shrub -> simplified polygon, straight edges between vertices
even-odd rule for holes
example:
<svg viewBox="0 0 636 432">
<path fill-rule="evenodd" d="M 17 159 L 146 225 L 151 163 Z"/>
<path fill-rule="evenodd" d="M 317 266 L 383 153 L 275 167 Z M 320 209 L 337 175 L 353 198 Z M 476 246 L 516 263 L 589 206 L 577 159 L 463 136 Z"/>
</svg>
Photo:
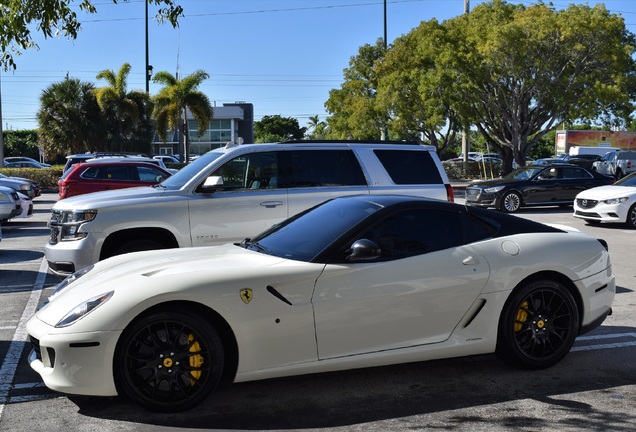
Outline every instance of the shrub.
<svg viewBox="0 0 636 432">
<path fill-rule="evenodd" d="M 57 165 L 50 168 L 0 168 L 0 173 L 1 173 L 9 177 L 20 177 L 35 181 L 39 183 L 42 190 L 57 190 L 57 183 L 62 174 L 63 169 L 63 165 Z"/>
</svg>

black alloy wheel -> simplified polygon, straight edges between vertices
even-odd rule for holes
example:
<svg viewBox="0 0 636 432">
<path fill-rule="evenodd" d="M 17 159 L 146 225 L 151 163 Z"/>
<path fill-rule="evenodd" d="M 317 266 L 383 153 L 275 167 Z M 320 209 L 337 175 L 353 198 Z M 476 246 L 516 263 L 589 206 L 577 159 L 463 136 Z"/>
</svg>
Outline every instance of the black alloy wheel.
<svg viewBox="0 0 636 432">
<path fill-rule="evenodd" d="M 499 333 L 497 345 L 497 353 L 501 358 L 518 367 L 529 369 L 540 369 L 552 366 L 561 360 L 570 350 L 579 331 L 579 312 L 575 301 L 571 294 L 561 283 L 550 280 L 539 280 L 529 283 L 514 291 L 503 310 L 499 325 Z"/>
<path fill-rule="evenodd" d="M 115 378 L 119 393 L 151 411 L 164 412 L 177 412 L 191 408 L 203 401 L 214 389 L 218 383 L 222 374 L 224 355 L 221 339 L 212 325 L 202 316 L 196 313 L 188 313 L 165 311 L 158 311 L 135 322 L 125 330 L 119 341 L 114 360 Z"/>
</svg>

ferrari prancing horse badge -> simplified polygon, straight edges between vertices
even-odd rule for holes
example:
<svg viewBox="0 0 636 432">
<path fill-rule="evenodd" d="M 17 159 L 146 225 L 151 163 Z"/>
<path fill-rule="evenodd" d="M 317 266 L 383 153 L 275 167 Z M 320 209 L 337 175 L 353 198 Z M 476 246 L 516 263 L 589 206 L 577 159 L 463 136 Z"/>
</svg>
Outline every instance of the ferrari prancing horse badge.
<svg viewBox="0 0 636 432">
<path fill-rule="evenodd" d="M 240 290 L 240 297 L 242 301 L 246 304 L 247 304 L 252 300 L 253 296 L 253 292 L 250 288 L 245 288 Z"/>
</svg>

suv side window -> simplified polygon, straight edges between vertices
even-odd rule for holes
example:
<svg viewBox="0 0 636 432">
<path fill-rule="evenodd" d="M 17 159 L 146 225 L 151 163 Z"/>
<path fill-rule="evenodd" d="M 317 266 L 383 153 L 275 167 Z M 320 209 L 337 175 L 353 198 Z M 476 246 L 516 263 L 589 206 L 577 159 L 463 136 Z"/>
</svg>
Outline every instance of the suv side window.
<svg viewBox="0 0 636 432">
<path fill-rule="evenodd" d="M 223 187 L 224 190 L 236 190 L 275 189 L 279 187 L 278 176 L 278 160 L 276 152 L 258 152 L 241 155 L 227 162 L 216 170 L 212 175 L 222 177 L 224 182 Z"/>
<path fill-rule="evenodd" d="M 392 150 L 381 150 L 377 149 L 374 153 L 380 161 L 395 184 L 402 184 L 406 185 L 415 184 L 441 184 L 443 182 L 436 165 L 428 151 Z"/>
<path fill-rule="evenodd" d="M 297 187 L 338 186 L 356 186 L 361 185 L 366 186 L 367 182 L 357 159 L 351 150 L 294 150 L 281 152 L 284 163 L 281 172 L 283 186 L 289 188 Z"/>
<path fill-rule="evenodd" d="M 138 174 L 139 180 L 146 182 L 157 182 L 157 180 L 163 181 L 166 177 L 164 173 L 156 169 L 148 167 L 143 166 L 137 166 L 136 169 Z"/>
<path fill-rule="evenodd" d="M 130 180 L 130 177 L 127 166 L 118 166 L 114 167 L 104 166 L 93 166 L 85 170 L 81 175 L 82 178 L 90 179 L 107 180 Z"/>
</svg>

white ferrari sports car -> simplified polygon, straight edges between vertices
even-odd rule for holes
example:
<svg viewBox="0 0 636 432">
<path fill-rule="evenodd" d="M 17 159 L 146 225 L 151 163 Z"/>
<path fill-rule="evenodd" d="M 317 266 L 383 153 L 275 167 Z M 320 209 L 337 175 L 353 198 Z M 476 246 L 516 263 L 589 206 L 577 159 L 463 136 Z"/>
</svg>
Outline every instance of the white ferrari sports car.
<svg viewBox="0 0 636 432">
<path fill-rule="evenodd" d="M 494 353 L 522 368 L 541 369 L 559 362 L 569 351 L 577 336 L 598 327 L 610 313 L 615 293 L 615 280 L 606 243 L 569 227 L 544 225 L 503 213 L 424 198 L 368 195 L 333 199 L 278 224 L 255 238 L 224 246 L 148 251 L 113 257 L 83 269 L 61 282 L 26 326 L 33 346 L 29 362 L 50 389 L 72 394 L 126 397 L 151 410 L 166 412 L 189 409 L 209 396 L 222 377 L 236 382 L 488 353 Z"/>
<path fill-rule="evenodd" d="M 581 192 L 577 195 L 574 201 L 574 217 L 583 219 L 590 224 L 599 224 L 603 222 L 614 223 L 621 223 L 632 229 L 636 229 L 636 173 L 632 173 L 611 185 L 595 187 Z"/>
</svg>

